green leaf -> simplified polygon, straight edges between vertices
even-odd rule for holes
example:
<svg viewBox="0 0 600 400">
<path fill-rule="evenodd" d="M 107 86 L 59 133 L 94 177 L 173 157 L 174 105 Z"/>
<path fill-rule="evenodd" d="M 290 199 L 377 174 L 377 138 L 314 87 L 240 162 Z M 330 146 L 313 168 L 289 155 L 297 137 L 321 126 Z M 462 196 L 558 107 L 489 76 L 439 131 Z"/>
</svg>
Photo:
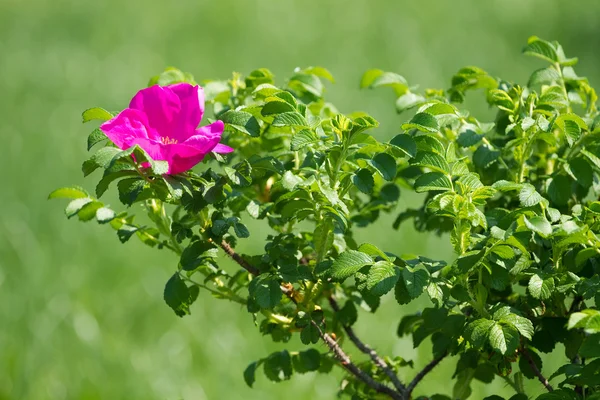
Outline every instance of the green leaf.
<svg viewBox="0 0 600 400">
<path fill-rule="evenodd" d="M 293 76 L 290 80 L 288 85 L 290 89 L 297 93 L 301 96 L 306 95 L 313 98 L 319 98 L 322 96 L 324 88 L 322 83 L 318 76 L 311 74 L 305 74 L 301 73 Z"/>
<path fill-rule="evenodd" d="M 497 150 L 493 149 L 489 146 L 487 144 L 483 144 L 477 148 L 473 155 L 473 162 L 477 167 L 481 169 L 485 169 L 489 167 L 496 162 L 499 158 L 501 153 Z"/>
<path fill-rule="evenodd" d="M 439 125 L 437 119 L 433 115 L 423 112 L 414 115 L 410 122 L 402 125 L 402 129 L 405 130 L 416 129 L 423 132 L 431 133 L 435 133 L 439 131 Z"/>
<path fill-rule="evenodd" d="M 116 213 L 112 210 L 103 206 L 96 211 L 96 218 L 98 222 L 99 223 L 104 224 L 102 223 L 107 223 L 111 221 L 116 217 Z"/>
<path fill-rule="evenodd" d="M 534 206 L 538 204 L 544 200 L 542 196 L 538 193 L 533 185 L 527 183 L 522 185 L 519 194 L 519 199 L 522 206 L 526 207 L 530 207 Z M 495 185 L 494 188 L 499 189 Z"/>
<path fill-rule="evenodd" d="M 93 201 L 91 198 L 87 197 L 85 198 L 77 198 L 71 201 L 67 206 L 65 210 L 65 213 L 68 218 L 70 218 L 77 214 L 85 205 L 92 202 Z"/>
<path fill-rule="evenodd" d="M 406 266 L 402 271 L 402 278 L 405 286 L 410 297 L 414 299 L 418 297 L 423 293 L 429 282 L 429 274 L 426 270 L 422 269 L 414 269 L 408 266 Z"/>
<path fill-rule="evenodd" d="M 96 187 L 96 196 L 100 197 L 108 190 L 110 183 L 118 179 L 128 176 L 132 177 L 133 176 L 138 176 L 137 171 L 131 170 L 122 170 L 112 173 L 107 174 L 108 170 L 107 169 L 104 176 L 99 182 Z"/>
<path fill-rule="evenodd" d="M 308 350 L 300 352 L 292 357 L 292 362 L 295 370 L 299 373 L 304 373 L 318 370 L 320 366 L 321 362 L 321 354 L 315 349 L 308 349 Z"/>
<path fill-rule="evenodd" d="M 98 210 L 103 207 L 103 203 L 97 201 L 93 201 L 86 204 L 79 210 L 77 214 L 80 221 L 89 221 L 95 217 Z"/>
<path fill-rule="evenodd" d="M 457 374 L 456 381 L 453 387 L 452 398 L 454 400 L 465 400 L 469 398 L 472 394 L 472 390 L 470 386 L 475 374 L 476 369 L 472 368 L 466 368 L 460 370 Z"/>
<path fill-rule="evenodd" d="M 309 323 L 309 324 L 304 327 L 301 332 L 301 339 L 302 343 L 307 345 L 314 344 L 318 343 L 320 339 L 319 332 L 319 330 L 313 325 Z"/>
<path fill-rule="evenodd" d="M 585 332 L 591 334 L 600 333 L 600 311 L 593 309 L 587 309 L 580 312 L 571 313 L 567 326 L 568 329 L 583 328 Z"/>
<path fill-rule="evenodd" d="M 548 85 L 556 82 L 557 83 L 561 82 L 561 76 L 557 69 L 552 66 L 545 68 L 539 69 L 533 72 L 529 80 L 528 85 L 530 87 L 536 85 Z"/>
<path fill-rule="evenodd" d="M 478 133 L 473 129 L 464 129 L 459 135 L 457 139 L 457 143 L 462 147 L 468 147 L 473 146 L 480 142 L 484 137 L 484 135 Z"/>
<path fill-rule="evenodd" d="M 356 321 L 358 317 L 357 309 L 352 300 L 348 300 L 345 304 L 336 315 L 341 324 L 345 326 L 352 326 Z"/>
<path fill-rule="evenodd" d="M 474 321 L 468 324 L 465 332 L 470 341 L 474 346 L 478 348 L 482 348 L 486 342 L 488 342 L 490 332 L 492 327 L 496 325 L 496 322 L 485 318 L 481 318 Z"/>
<path fill-rule="evenodd" d="M 523 50 L 524 54 L 540 58 L 547 61 L 551 63 L 555 63 L 559 61 L 555 45 L 551 43 L 538 38 L 539 37 L 533 36 L 528 39 L 528 43 Z"/>
<path fill-rule="evenodd" d="M 246 383 L 251 389 L 256 379 L 255 375 L 257 369 L 259 365 L 259 363 L 255 361 L 255 362 L 250 363 L 244 371 L 243 375 L 245 383 Z"/>
<path fill-rule="evenodd" d="M 399 134 L 393 138 L 390 142 L 391 145 L 400 150 L 405 154 L 410 157 L 414 157 L 417 151 L 417 146 L 414 140 L 411 135 L 405 134 Z"/>
<path fill-rule="evenodd" d="M 425 99 L 423 96 L 409 92 L 407 92 L 399 97 L 396 101 L 396 110 L 400 113 L 409 109 L 413 108 L 417 106 L 421 103 L 425 101 Z"/>
<path fill-rule="evenodd" d="M 66 187 L 60 188 L 55 190 L 49 194 L 48 199 L 54 199 L 58 198 L 67 199 L 77 199 L 89 197 L 89 195 L 83 188 L 76 186 Z"/>
<path fill-rule="evenodd" d="M 385 180 L 390 181 L 394 180 L 396 173 L 396 162 L 394 158 L 390 155 L 386 153 L 380 153 L 375 155 L 371 161 L 371 165 L 378 171 Z"/>
<path fill-rule="evenodd" d="M 245 160 L 235 165 L 233 168 L 225 167 L 224 166 L 224 170 L 230 180 L 233 184 L 238 186 L 245 187 L 249 186 L 252 182 L 252 168 L 250 164 L 247 160 Z"/>
<path fill-rule="evenodd" d="M 250 237 L 250 233 L 247 227 L 242 223 L 237 221 L 233 223 L 233 225 L 234 231 L 237 237 L 240 238 L 246 238 Z"/>
<path fill-rule="evenodd" d="M 422 175 L 415 181 L 414 185 L 415 191 L 419 193 L 427 191 L 443 191 L 452 190 L 453 186 L 451 180 L 444 174 L 440 172 L 430 172 Z"/>
<path fill-rule="evenodd" d="M 552 228 L 551 224 L 547 221 L 545 217 L 541 216 L 535 216 L 528 219 L 526 216 L 523 216 L 524 221 L 527 228 L 545 238 L 552 234 Z"/>
<path fill-rule="evenodd" d="M 369 243 L 364 243 L 359 246 L 358 250 L 371 256 L 377 257 L 381 257 L 383 259 L 387 261 L 390 261 L 390 257 L 384 253 L 384 252 L 374 245 Z"/>
<path fill-rule="evenodd" d="M 353 250 L 347 250 L 338 257 L 334 262 L 329 271 L 330 276 L 337 280 L 342 281 L 353 275 L 366 265 L 371 265 L 373 262 L 370 256 L 361 252 Z"/>
<path fill-rule="evenodd" d="M 198 286 L 188 287 L 177 272 L 167 281 L 164 291 L 164 301 L 172 308 L 176 315 L 182 317 L 190 314 L 189 308 L 196 299 L 199 293 Z"/>
<path fill-rule="evenodd" d="M 270 380 L 274 382 L 279 382 L 283 380 L 288 380 L 291 376 L 293 372 L 291 358 L 289 353 L 286 349 L 282 351 L 273 353 L 266 358 L 263 365 L 265 376 Z"/>
<path fill-rule="evenodd" d="M 535 274 L 531 276 L 528 285 L 529 293 L 536 299 L 546 300 L 551 297 L 555 287 L 554 279 L 551 277 L 544 278 L 539 274 Z"/>
<path fill-rule="evenodd" d="M 88 151 L 96 144 L 108 139 L 108 138 L 100 129 L 96 129 L 88 136 L 87 143 L 87 149 Z"/>
<path fill-rule="evenodd" d="M 131 237 L 134 234 L 139 231 L 139 228 L 131 225 L 125 224 L 118 229 L 117 233 L 119 240 L 123 243 L 127 242 Z"/>
<path fill-rule="evenodd" d="M 522 336 L 530 340 L 532 339 L 534 332 L 534 328 L 532 322 L 528 319 L 512 312 L 509 307 L 503 307 L 506 311 L 504 315 L 498 316 L 496 312 L 494 315 L 494 319 L 496 319 L 503 323 L 509 324 L 513 327 L 518 330 L 521 335 Z"/>
<path fill-rule="evenodd" d="M 494 323 L 489 332 L 489 341 L 491 346 L 498 351 L 503 354 L 511 354 L 515 352 L 519 345 L 519 337 L 518 333 L 515 328 L 511 326 L 503 325 L 498 323 Z"/>
<path fill-rule="evenodd" d="M 585 338 L 579 350 L 579 355 L 587 359 L 592 358 L 600 357 L 600 333 L 596 333 L 585 337 Z"/>
<path fill-rule="evenodd" d="M 374 186 L 375 182 L 372 173 L 367 169 L 362 168 L 358 170 L 352 177 L 352 181 L 357 188 L 362 192 L 368 194 L 372 193 Z"/>
<path fill-rule="evenodd" d="M 264 116 L 269 116 L 288 112 L 292 112 L 296 111 L 294 106 L 284 101 L 272 101 L 265 104 L 261 110 L 261 114 Z"/>
<path fill-rule="evenodd" d="M 356 138 L 357 134 L 369 129 L 379 127 L 379 122 L 372 117 L 367 115 L 366 115 L 353 119 L 352 124 L 351 135 Z"/>
<path fill-rule="evenodd" d="M 291 140 L 291 151 L 297 151 L 311 144 L 316 143 L 320 140 L 313 131 L 309 129 L 303 129 L 294 135 Z"/>
<path fill-rule="evenodd" d="M 582 150 L 581 151 L 581 155 L 582 154 L 592 162 L 597 169 L 600 169 L 600 158 L 598 157 L 594 154 L 584 149 Z"/>
<path fill-rule="evenodd" d="M 404 77 L 397 74 L 376 69 L 366 71 L 361 80 L 360 88 L 373 88 L 387 86 L 392 87 L 397 95 L 399 96 L 405 93 L 408 89 L 408 84 Z"/>
<path fill-rule="evenodd" d="M 538 379 L 536 374 L 533 370 L 531 366 L 527 357 L 521 355 L 519 358 L 519 368 L 525 377 L 529 379 Z M 542 364 L 543 366 L 542 360 L 538 354 L 534 351 L 528 347 L 527 351 L 530 357 L 534 363 L 541 372 L 542 368 Z"/>
<path fill-rule="evenodd" d="M 116 155 L 122 152 L 120 149 L 113 147 L 105 147 L 100 149 L 89 159 L 85 161 L 82 165 L 82 171 L 85 177 L 94 172 L 98 168 L 107 168 L 111 164 L 113 160 Z"/>
<path fill-rule="evenodd" d="M 416 155 L 411 161 L 411 164 L 420 166 L 428 168 L 446 175 L 450 173 L 450 168 L 446 160 L 440 155 L 436 153 L 425 151 L 419 151 Z"/>
<path fill-rule="evenodd" d="M 249 289 L 249 293 L 260 307 L 264 309 L 271 309 L 280 303 L 282 297 L 282 293 L 279 282 L 269 275 L 259 275 L 250 282 Z"/>
<path fill-rule="evenodd" d="M 290 191 L 294 190 L 295 187 L 299 184 L 303 182 L 303 180 L 300 176 L 295 175 L 290 171 L 286 171 L 283 175 L 281 181 L 282 186 L 287 190 Z"/>
<path fill-rule="evenodd" d="M 593 182 L 593 170 L 589 163 L 584 159 L 579 157 L 573 159 L 568 162 L 568 164 L 564 164 L 568 174 L 581 186 L 585 188 L 589 188 Z"/>
<path fill-rule="evenodd" d="M 246 134 L 253 137 L 258 137 L 260 134 L 260 126 L 257 119 L 251 114 L 245 111 L 241 111 L 229 110 L 220 116 L 219 119 L 225 123 L 227 128 L 229 127 L 235 130 Z"/>
<path fill-rule="evenodd" d="M 316 66 L 318 67 L 309 67 L 302 70 L 303 73 L 311 75 L 315 75 L 321 78 L 327 79 L 329 81 L 333 83 L 335 82 L 333 75 L 326 68 L 320 67 Z"/>
<path fill-rule="evenodd" d="M 308 126 L 308 123 L 304 117 L 300 113 L 296 112 L 287 112 L 276 115 L 271 125 L 278 127 L 289 126 Z"/>
<path fill-rule="evenodd" d="M 146 186 L 146 182 L 140 178 L 128 178 L 120 181 L 117 185 L 119 193 L 119 200 L 124 204 L 129 206 L 136 202 L 136 201 Z"/>
<path fill-rule="evenodd" d="M 113 114 L 102 108 L 96 107 L 85 110 L 82 114 L 82 118 L 84 123 L 94 120 L 107 121 L 113 118 Z"/>
<path fill-rule="evenodd" d="M 315 248 L 315 252 L 317 263 L 322 262 L 329 250 L 333 244 L 334 236 L 334 225 L 332 219 L 326 218 L 319 222 L 314 232 L 313 236 L 313 240 Z"/>
<path fill-rule="evenodd" d="M 398 267 L 388 261 L 379 261 L 372 265 L 368 273 L 366 283 L 367 291 L 368 289 L 373 296 L 382 296 L 389 292 L 393 288 L 394 288 L 400 277 L 400 272 Z"/>
<path fill-rule="evenodd" d="M 571 113 L 566 114 L 562 114 L 557 117 L 553 125 L 560 130 L 564 135 L 570 146 L 581 137 L 582 130 L 588 130 L 586 123 L 578 115 Z"/>
<path fill-rule="evenodd" d="M 110 168 L 114 167 L 117 163 L 123 160 L 131 161 L 135 158 L 136 163 L 140 164 L 146 162 L 150 163 L 150 170 L 156 175 L 163 175 L 167 173 L 169 169 L 169 165 L 167 161 L 161 161 L 152 159 L 147 152 L 138 145 L 135 145 L 125 150 L 121 151 L 114 155 L 107 167 Z"/>
<path fill-rule="evenodd" d="M 566 206 L 572 195 L 571 191 L 572 182 L 570 178 L 566 176 L 562 175 L 556 175 L 550 179 L 548 184 L 547 191 L 548 196 L 554 205 L 559 206 Z"/>
</svg>

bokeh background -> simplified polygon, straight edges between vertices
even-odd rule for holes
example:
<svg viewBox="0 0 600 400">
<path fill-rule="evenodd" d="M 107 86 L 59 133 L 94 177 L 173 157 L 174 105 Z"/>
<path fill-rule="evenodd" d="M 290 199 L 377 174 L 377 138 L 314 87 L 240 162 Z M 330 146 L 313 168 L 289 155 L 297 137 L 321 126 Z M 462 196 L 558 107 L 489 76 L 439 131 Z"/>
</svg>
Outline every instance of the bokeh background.
<svg viewBox="0 0 600 400">
<path fill-rule="evenodd" d="M 383 123 L 375 134 L 384 139 L 397 133 L 402 119 L 394 113 L 392 92 L 359 91 L 358 84 L 362 72 L 373 67 L 398 72 L 420 87 L 448 87 L 451 75 L 463 65 L 476 65 L 510 80 L 525 81 L 530 71 L 540 63 L 519 54 L 528 36 L 535 35 L 562 42 L 568 55 L 580 56 L 578 72 L 600 83 L 600 3 L 596 0 L 472 0 L 448 1 L 350 0 L 182 0 L 174 1 L 0 0 L 0 399 L 333 399 L 340 374 L 294 376 L 291 381 L 275 385 L 259 374 L 254 390 L 246 387 L 241 374 L 248 363 L 281 347 L 260 336 L 249 315 L 238 307 L 203 294 L 188 317 L 179 320 L 162 301 L 163 286 L 175 267 L 175 259 L 165 252 L 150 249 L 135 241 L 122 246 L 108 227 L 65 220 L 62 203 L 45 201 L 48 193 L 56 187 L 79 183 L 93 190 L 93 181 L 84 181 L 79 166 L 86 156 L 85 141 L 91 127 L 80 125 L 81 110 L 98 105 L 112 110 L 125 107 L 133 93 L 145 85 L 149 77 L 172 65 L 194 74 L 198 80 L 229 77 L 232 71 L 246 72 L 259 67 L 269 67 L 283 81 L 296 66 L 320 65 L 331 69 L 338 83 L 328 86 L 328 97 L 344 111 L 367 110 Z M 401 309 L 390 296 L 386 298 L 381 314 L 363 317 L 356 330 L 383 353 L 400 355 L 422 367 L 430 358 L 430 349 L 414 350 L 408 338 L 397 338 L 394 332 L 402 314 L 422 308 L 425 300 Z M 410 225 L 393 232 L 390 217 L 358 233 L 359 240 L 372 242 L 397 253 L 420 253 L 450 260 L 452 256 L 447 240 L 413 233 Z M 423 387 L 450 394 L 454 360 L 447 360 L 424 380 Z M 474 384 L 476 400 L 492 393 L 507 394 L 511 391 L 498 379 L 490 385 Z M 259 252 L 264 229 L 242 244 L 242 252 Z M 474 110 L 485 117 L 490 111 L 480 106 Z M 537 382 L 528 382 L 535 392 L 541 390 Z M 407 196 L 398 209 L 414 200 Z M 553 373 L 551 359 L 544 372 Z M 404 376 L 413 378 L 415 371 L 406 370 Z"/>
</svg>

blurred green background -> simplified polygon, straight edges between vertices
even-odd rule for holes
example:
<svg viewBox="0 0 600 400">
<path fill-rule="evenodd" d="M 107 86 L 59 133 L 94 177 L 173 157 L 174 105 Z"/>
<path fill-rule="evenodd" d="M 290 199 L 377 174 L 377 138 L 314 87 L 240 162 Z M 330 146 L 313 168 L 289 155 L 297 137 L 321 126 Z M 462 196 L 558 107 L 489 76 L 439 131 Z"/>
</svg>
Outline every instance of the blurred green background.
<svg viewBox="0 0 600 400">
<path fill-rule="evenodd" d="M 375 134 L 384 139 L 398 133 L 401 118 L 394 113 L 392 92 L 357 90 L 361 74 L 370 67 L 398 72 L 420 87 L 447 87 L 452 74 L 463 65 L 477 65 L 506 79 L 523 81 L 539 63 L 519 54 L 530 34 L 562 42 L 568 56 L 580 56 L 578 72 L 600 83 L 600 3 L 596 0 L 569 2 L 557 0 L 386 1 L 380 0 L 188 0 L 170 1 L 0 0 L 0 168 L 3 180 L 0 195 L 0 399 L 334 399 L 340 372 L 325 376 L 309 374 L 275 385 L 260 375 L 253 390 L 246 387 L 241 374 L 248 363 L 280 347 L 259 335 L 248 314 L 235 305 L 217 300 L 203 293 L 189 317 L 178 319 L 162 300 L 163 286 L 175 267 L 175 259 L 165 252 L 150 249 L 135 241 L 121 246 L 111 228 L 65 220 L 62 203 L 45 201 L 48 193 L 56 187 L 79 183 L 93 190 L 93 181 L 84 181 L 79 166 L 86 156 L 85 141 L 91 126 L 81 126 L 80 111 L 96 105 L 112 110 L 124 108 L 133 94 L 147 83 L 149 77 L 172 65 L 193 73 L 197 79 L 228 78 L 233 70 L 245 73 L 257 67 L 269 67 L 283 81 L 296 66 L 320 65 L 331 69 L 338 82 L 328 88 L 328 97 L 343 111 L 366 110 L 383 122 Z M 424 302 L 401 309 L 389 295 L 380 314 L 364 317 L 356 329 L 381 352 L 411 359 L 418 357 L 408 338 L 397 339 L 394 332 L 402 314 L 416 311 Z M 357 232 L 359 241 L 370 241 L 396 253 L 412 252 L 451 260 L 448 240 L 416 234 L 407 225 L 398 232 L 391 230 L 391 218 L 385 218 L 369 229 Z M 446 360 L 424 382 L 419 391 L 450 393 L 454 360 Z M 491 385 L 475 384 L 475 399 L 494 393 L 511 393 L 498 378 Z M 240 251 L 259 253 L 266 231 L 254 232 L 254 241 L 243 242 Z M 430 360 L 430 349 L 420 349 L 417 367 Z M 529 382 L 535 393 L 541 392 L 537 382 Z M 406 370 L 404 376 L 412 378 L 414 371 Z"/>
</svg>

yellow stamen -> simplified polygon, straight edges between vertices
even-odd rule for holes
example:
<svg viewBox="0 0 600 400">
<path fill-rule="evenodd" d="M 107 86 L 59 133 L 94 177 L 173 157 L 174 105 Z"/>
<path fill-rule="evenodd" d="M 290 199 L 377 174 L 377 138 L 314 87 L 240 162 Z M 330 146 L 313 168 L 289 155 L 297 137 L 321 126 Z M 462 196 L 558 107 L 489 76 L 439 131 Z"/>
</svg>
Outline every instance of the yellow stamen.
<svg viewBox="0 0 600 400">
<path fill-rule="evenodd" d="M 175 139 L 172 139 L 167 136 L 165 137 L 161 137 L 161 143 L 166 145 L 169 144 L 175 144 L 179 142 Z"/>
</svg>

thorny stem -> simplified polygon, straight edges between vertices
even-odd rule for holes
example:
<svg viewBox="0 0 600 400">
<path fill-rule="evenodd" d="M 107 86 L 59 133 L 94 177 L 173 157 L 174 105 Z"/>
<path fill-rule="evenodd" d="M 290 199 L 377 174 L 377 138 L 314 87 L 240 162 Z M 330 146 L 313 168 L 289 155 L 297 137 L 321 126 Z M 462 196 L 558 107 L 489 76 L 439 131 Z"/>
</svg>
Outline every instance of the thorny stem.
<svg viewBox="0 0 600 400">
<path fill-rule="evenodd" d="M 217 243 L 225 252 L 229 256 L 237 263 L 251 274 L 256 276 L 260 274 L 260 271 L 255 267 L 251 265 L 247 262 L 238 254 L 235 251 L 225 240 L 220 241 L 222 242 Z"/>
<path fill-rule="evenodd" d="M 374 349 L 362 342 L 356 335 L 351 326 L 343 325 L 343 328 L 349 338 L 360 351 L 368 355 L 379 369 L 381 369 L 390 379 L 396 389 L 402 393 L 406 391 L 406 387 L 400 382 L 397 376 L 391 368 L 387 364 L 377 353 Z M 327 298 L 332 308 L 336 313 L 340 311 L 340 307 L 332 295 Z"/>
<path fill-rule="evenodd" d="M 376 381 L 370 376 L 363 371 L 354 364 L 352 362 L 347 354 L 342 349 L 339 345 L 329 334 L 325 333 L 315 321 L 311 321 L 312 325 L 317 329 L 321 338 L 340 362 L 343 368 L 375 390 L 376 392 L 386 394 L 395 400 L 404 400 L 404 395 L 383 384 Z"/>
<path fill-rule="evenodd" d="M 410 395 L 419 382 L 430 372 L 447 356 L 447 351 L 441 355 L 435 358 L 422 369 L 409 384 L 406 390 L 406 394 L 409 399 Z"/>
<path fill-rule="evenodd" d="M 334 354 L 339 361 L 343 368 L 362 381 L 377 392 L 389 395 L 393 400 L 405 400 L 404 390 L 404 386 L 400 383 L 395 375 L 393 376 L 403 390 L 396 391 L 386 385 L 376 381 L 373 378 L 351 362 L 350 358 L 330 335 L 323 331 L 319 325 L 314 321 L 310 322 L 318 331 L 321 338 Z M 251 274 L 255 276 L 260 275 L 260 270 L 250 264 L 241 257 L 227 242 L 223 240 L 218 244 L 232 259 Z M 376 355 L 376 353 L 363 343 L 354 335 L 348 337 L 354 337 L 356 341 L 353 341 L 361 351 L 371 354 L 362 349 L 368 349 Z M 295 304 L 296 301 L 291 290 L 288 290 L 286 286 L 282 284 L 282 292 L 290 298 Z M 383 364 L 387 367 L 384 361 L 380 359 Z"/>
<path fill-rule="evenodd" d="M 535 374 L 538 378 L 539 380 L 549 392 L 553 392 L 553 388 L 550 384 L 547 378 L 545 378 L 535 363 L 528 351 L 524 348 L 523 347 L 520 351 L 521 353 L 526 359 Z"/>
</svg>

